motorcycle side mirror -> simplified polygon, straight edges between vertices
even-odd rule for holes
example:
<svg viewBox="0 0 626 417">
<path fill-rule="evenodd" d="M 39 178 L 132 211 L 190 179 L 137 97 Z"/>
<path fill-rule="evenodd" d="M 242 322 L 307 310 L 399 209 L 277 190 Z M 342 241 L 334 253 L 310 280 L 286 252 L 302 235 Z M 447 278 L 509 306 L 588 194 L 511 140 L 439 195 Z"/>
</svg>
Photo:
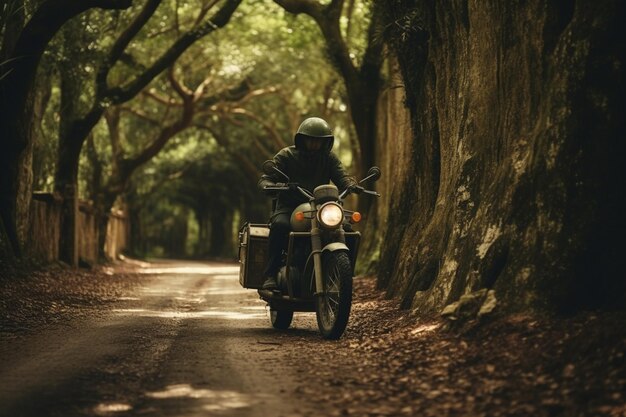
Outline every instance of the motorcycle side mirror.
<svg viewBox="0 0 626 417">
<path fill-rule="evenodd" d="M 380 168 L 376 166 L 372 166 L 368 171 L 368 176 L 371 176 L 373 181 L 378 181 L 381 177 L 382 174 Z"/>
<path fill-rule="evenodd" d="M 288 182 L 290 181 L 289 176 L 288 176 L 279 169 L 277 168 L 276 163 L 272 160 L 267 160 L 263 163 L 262 168 L 264 173 L 268 175 L 272 175 L 276 173 L 278 173 Z"/>
<path fill-rule="evenodd" d="M 381 171 L 379 167 L 375 166 L 373 166 L 368 170 L 367 175 L 365 178 L 360 181 L 360 183 L 362 183 L 369 180 L 376 181 L 380 179 L 381 175 Z"/>
</svg>

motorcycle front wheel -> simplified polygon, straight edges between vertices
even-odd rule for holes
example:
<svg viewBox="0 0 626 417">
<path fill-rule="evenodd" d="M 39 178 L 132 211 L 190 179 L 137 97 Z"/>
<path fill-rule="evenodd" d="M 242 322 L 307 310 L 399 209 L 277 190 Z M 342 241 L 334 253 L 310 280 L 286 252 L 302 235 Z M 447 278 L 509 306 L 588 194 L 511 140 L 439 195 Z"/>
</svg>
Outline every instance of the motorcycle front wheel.
<svg viewBox="0 0 626 417">
<path fill-rule="evenodd" d="M 347 325 L 351 308 L 352 296 L 352 273 L 350 260 L 346 252 L 332 252 L 323 254 L 323 278 L 324 288 L 317 297 L 316 302 L 316 312 L 318 327 L 322 336 L 326 339 L 339 339 L 343 333 Z"/>
<path fill-rule="evenodd" d="M 270 320 L 273 328 L 283 330 L 288 329 L 292 321 L 293 315 L 293 311 L 282 310 L 278 310 L 270 309 Z"/>
</svg>

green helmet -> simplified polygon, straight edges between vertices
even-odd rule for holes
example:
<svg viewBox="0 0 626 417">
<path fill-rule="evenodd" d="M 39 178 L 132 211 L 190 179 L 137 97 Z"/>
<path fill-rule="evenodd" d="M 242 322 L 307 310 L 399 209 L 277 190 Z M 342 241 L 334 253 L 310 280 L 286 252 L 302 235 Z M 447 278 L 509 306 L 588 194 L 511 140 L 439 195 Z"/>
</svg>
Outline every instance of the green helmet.
<svg viewBox="0 0 626 417">
<path fill-rule="evenodd" d="M 294 141 L 297 149 L 303 149 L 304 145 L 301 143 L 303 138 L 308 137 L 319 138 L 326 139 L 327 144 L 326 148 L 329 152 L 332 148 L 334 143 L 334 137 L 330 127 L 326 121 L 317 117 L 311 117 L 304 120 L 299 127 L 295 135 Z"/>
</svg>

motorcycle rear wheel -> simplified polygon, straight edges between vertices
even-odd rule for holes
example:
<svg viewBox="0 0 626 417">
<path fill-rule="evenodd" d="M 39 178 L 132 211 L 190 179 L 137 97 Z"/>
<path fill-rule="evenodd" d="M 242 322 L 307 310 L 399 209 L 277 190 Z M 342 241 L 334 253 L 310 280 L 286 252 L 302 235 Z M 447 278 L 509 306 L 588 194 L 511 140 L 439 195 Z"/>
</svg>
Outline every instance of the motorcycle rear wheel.
<svg viewBox="0 0 626 417">
<path fill-rule="evenodd" d="M 293 311 L 283 310 L 276 310 L 270 309 L 270 319 L 272 326 L 276 329 L 283 330 L 288 329 L 292 321 L 293 317 Z"/>
<path fill-rule="evenodd" d="M 323 261 L 324 287 L 320 295 L 317 296 L 316 303 L 316 312 L 318 327 L 321 334 L 325 339 L 330 339 L 335 340 L 340 338 L 346 328 L 350 314 L 352 298 L 352 273 L 350 260 L 346 252 L 331 252 L 323 255 Z"/>
</svg>

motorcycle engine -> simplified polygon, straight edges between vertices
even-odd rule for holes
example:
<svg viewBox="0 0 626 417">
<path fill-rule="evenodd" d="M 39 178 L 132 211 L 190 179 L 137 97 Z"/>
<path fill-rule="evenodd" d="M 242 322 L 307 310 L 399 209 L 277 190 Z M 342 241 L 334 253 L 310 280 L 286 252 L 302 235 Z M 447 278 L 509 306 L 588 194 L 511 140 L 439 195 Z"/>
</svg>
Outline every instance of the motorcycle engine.
<svg viewBox="0 0 626 417">
<path fill-rule="evenodd" d="M 291 266 L 289 272 L 291 280 L 293 284 L 293 289 L 295 297 L 300 295 L 300 285 L 299 272 L 296 267 Z M 277 279 L 278 286 L 282 293 L 287 294 L 288 292 L 288 288 L 286 272 L 287 267 L 283 266 L 280 270 L 278 274 Z"/>
</svg>

